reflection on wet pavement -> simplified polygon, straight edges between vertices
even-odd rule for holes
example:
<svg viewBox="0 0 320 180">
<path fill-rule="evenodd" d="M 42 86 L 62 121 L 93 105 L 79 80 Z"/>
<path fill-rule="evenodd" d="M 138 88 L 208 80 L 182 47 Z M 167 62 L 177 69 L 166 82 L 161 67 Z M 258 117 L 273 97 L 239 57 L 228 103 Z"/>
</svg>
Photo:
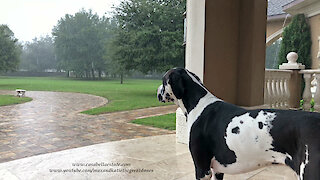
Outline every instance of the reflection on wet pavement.
<svg viewBox="0 0 320 180">
<path fill-rule="evenodd" d="M 106 142 L 150 136 L 176 133 L 172 131 L 128 123 L 129 121 L 142 116 L 171 113 L 175 111 L 176 107 L 172 106 L 159 107 L 129 111 L 112 113 L 93 116 L 80 113 L 81 111 L 104 105 L 108 101 L 104 98 L 91 95 L 76 93 L 48 92 L 36 91 L 28 91 L 25 95 L 34 99 L 30 102 L 18 105 L 6 106 L 0 107 L 0 162 L 4 162 L 25 157 L 79 147 Z M 13 92 L 4 91 L 0 91 L 0 94 L 13 94 Z"/>
</svg>

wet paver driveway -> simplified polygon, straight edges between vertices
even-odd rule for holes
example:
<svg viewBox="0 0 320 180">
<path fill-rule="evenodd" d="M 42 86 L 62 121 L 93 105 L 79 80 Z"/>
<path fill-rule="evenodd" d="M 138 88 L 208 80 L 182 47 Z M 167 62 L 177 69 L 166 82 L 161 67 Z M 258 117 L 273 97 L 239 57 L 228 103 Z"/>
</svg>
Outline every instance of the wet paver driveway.
<svg viewBox="0 0 320 180">
<path fill-rule="evenodd" d="M 33 91 L 27 91 L 26 96 L 33 98 L 31 102 L 17 105 L 5 106 L 0 107 L 0 162 L 4 162 L 31 156 L 53 152 L 100 143 L 128 139 L 157 135 L 171 134 L 176 132 L 162 129 L 144 126 L 129 123 L 128 121 L 141 117 L 175 112 L 176 106 L 157 107 L 130 111 L 111 113 L 93 116 L 80 113 L 82 111 L 95 107 L 101 106 L 107 103 L 107 99 L 100 97 L 91 95 L 76 93 L 53 92 Z M 0 91 L 0 94 L 13 94 L 13 92 L 4 91 Z"/>
</svg>

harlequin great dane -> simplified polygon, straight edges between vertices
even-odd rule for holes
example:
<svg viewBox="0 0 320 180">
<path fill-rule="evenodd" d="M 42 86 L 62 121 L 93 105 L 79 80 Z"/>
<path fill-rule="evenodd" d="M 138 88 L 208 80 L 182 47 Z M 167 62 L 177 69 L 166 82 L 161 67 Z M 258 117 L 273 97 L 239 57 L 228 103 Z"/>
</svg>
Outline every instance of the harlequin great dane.
<svg viewBox="0 0 320 180">
<path fill-rule="evenodd" d="M 211 94 L 205 87 L 197 76 L 188 70 L 181 68 L 175 68 L 168 71 L 163 78 L 163 83 L 158 89 L 157 95 L 160 102 L 173 102 L 179 106 L 185 114 L 187 121 L 189 140 L 189 148 L 195 165 L 196 179 L 210 179 L 212 175 L 211 167 L 214 173 L 213 179 L 223 180 L 224 173 L 229 174 L 235 174 L 248 172 L 272 164 L 285 164 L 294 170 L 299 180 L 320 180 L 320 113 L 315 113 L 302 111 L 267 109 L 247 110 L 237 106 L 227 103 Z"/>
</svg>

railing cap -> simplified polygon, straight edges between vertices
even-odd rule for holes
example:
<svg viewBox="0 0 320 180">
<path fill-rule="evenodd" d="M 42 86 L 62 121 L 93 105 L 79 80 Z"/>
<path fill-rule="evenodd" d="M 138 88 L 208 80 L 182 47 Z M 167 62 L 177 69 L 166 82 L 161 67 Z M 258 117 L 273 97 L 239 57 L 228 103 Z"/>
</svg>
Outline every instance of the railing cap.
<svg viewBox="0 0 320 180">
<path fill-rule="evenodd" d="M 301 74 L 320 74 L 320 69 L 310 69 L 306 70 L 302 70 L 298 72 Z"/>
<path fill-rule="evenodd" d="M 305 69 L 305 65 L 300 64 L 302 63 L 297 63 L 298 55 L 296 52 L 289 52 L 287 55 L 287 57 L 288 63 L 284 63 L 280 65 L 279 64 L 279 69 L 284 69 L 288 70 L 289 69 L 296 70 Z"/>
<path fill-rule="evenodd" d="M 277 69 L 265 69 L 266 72 L 279 72 L 290 73 L 290 74 L 294 72 L 291 70 Z"/>
</svg>

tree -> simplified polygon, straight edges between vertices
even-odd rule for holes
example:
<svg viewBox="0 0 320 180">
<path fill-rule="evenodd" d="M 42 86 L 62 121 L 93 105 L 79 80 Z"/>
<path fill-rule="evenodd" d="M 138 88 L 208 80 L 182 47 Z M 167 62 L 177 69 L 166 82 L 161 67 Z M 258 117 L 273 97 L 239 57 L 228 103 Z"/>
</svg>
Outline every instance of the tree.
<svg viewBox="0 0 320 180">
<path fill-rule="evenodd" d="M 266 60 L 265 64 L 266 68 L 271 69 L 278 69 L 278 55 L 281 42 L 282 37 L 281 39 L 276 40 L 276 41 L 266 48 Z"/>
<path fill-rule="evenodd" d="M 99 71 L 99 77 L 106 66 L 103 58 L 105 49 L 104 47 L 106 42 L 109 38 L 108 29 L 109 20 L 105 17 L 99 18 L 98 14 L 93 14 L 91 10 L 87 11 L 83 9 L 74 15 L 65 14 L 65 17 L 60 19 L 57 24 L 54 28 L 52 33 L 54 37 L 55 52 L 56 52 L 59 63 L 60 68 L 67 71 L 71 71 L 75 72 L 77 76 L 84 77 L 90 77 L 95 78 L 95 71 Z"/>
<path fill-rule="evenodd" d="M 24 45 L 22 53 L 21 58 L 20 68 L 25 70 L 37 72 L 42 72 L 46 70 L 53 69 L 57 70 L 57 63 L 54 51 L 54 47 L 52 38 L 49 36 L 45 36 L 47 37 L 40 37 L 39 39 L 35 38 L 32 42 L 28 42 Z"/>
<path fill-rule="evenodd" d="M 14 38 L 14 33 L 11 31 L 7 25 L 0 25 L 0 72 L 14 71 L 17 70 L 19 64 L 21 51 L 21 47 L 18 43 L 18 39 Z"/>
<path fill-rule="evenodd" d="M 176 66 L 184 66 L 184 47 L 182 46 L 183 40 L 183 14 L 185 11 L 185 1 L 181 0 L 129 0 L 121 2 L 114 12 L 114 19 L 117 25 L 112 43 L 113 55 L 111 59 L 115 61 L 115 63 L 119 65 L 119 71 L 122 74 L 130 70 L 138 70 L 144 73 L 158 71 L 162 72 Z"/>
<path fill-rule="evenodd" d="M 279 58 L 278 65 L 282 65 L 280 64 L 287 62 L 286 57 L 288 53 L 292 51 L 298 53 L 299 56 L 297 62 L 304 64 L 306 66 L 306 70 L 311 68 L 311 39 L 310 28 L 306 18 L 304 14 L 299 14 L 294 16 L 291 23 L 284 29 L 283 36 L 279 53 Z"/>
</svg>

